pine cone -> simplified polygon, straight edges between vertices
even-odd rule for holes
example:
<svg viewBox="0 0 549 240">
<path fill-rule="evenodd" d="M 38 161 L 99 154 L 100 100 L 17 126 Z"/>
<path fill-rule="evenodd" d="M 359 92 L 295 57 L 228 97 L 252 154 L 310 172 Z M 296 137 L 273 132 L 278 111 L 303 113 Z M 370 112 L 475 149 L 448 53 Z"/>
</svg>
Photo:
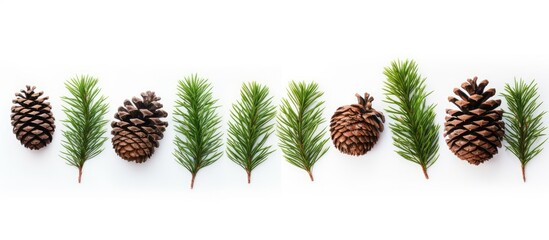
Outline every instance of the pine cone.
<svg viewBox="0 0 549 240">
<path fill-rule="evenodd" d="M 504 135 L 504 123 L 502 120 L 503 111 L 495 108 L 500 106 L 502 100 L 489 100 L 497 91 L 493 88 L 483 91 L 489 82 L 485 79 L 477 85 L 477 76 L 464 82 L 461 86 L 467 93 L 465 93 L 456 87 L 453 92 L 462 99 L 459 99 L 451 96 L 447 99 L 457 106 L 460 110 L 447 109 L 447 113 L 445 125 L 445 134 L 447 145 L 452 152 L 461 159 L 467 161 L 472 164 L 478 165 L 483 162 L 490 159 L 497 153 Z"/>
<path fill-rule="evenodd" d="M 35 92 L 36 87 L 27 85 L 25 91 L 24 89 L 14 95 L 17 97 L 12 101 L 14 104 L 11 109 L 11 123 L 13 127 L 13 132 L 22 145 L 32 150 L 37 150 L 42 148 L 51 143 L 55 127 L 53 114 L 51 111 L 51 107 L 50 103 L 45 101 L 50 97 L 42 97 L 43 91 Z"/>
<path fill-rule="evenodd" d="M 118 155 L 122 158 L 128 161 L 134 161 L 138 163 L 145 162 L 154 152 L 155 148 L 159 146 L 159 142 L 163 137 L 163 133 L 169 123 L 161 121 L 161 118 L 167 117 L 168 113 L 162 110 L 163 105 L 158 102 L 161 98 L 156 96 L 154 92 L 149 91 L 141 94 L 142 100 L 136 97 L 132 98 L 132 103 L 128 100 L 124 100 L 124 106 L 120 107 L 114 117 L 119 120 L 111 123 L 112 129 L 111 133 L 113 136 L 112 141 L 113 147 Z"/>
<path fill-rule="evenodd" d="M 358 104 L 354 104 L 341 107 L 338 108 L 332 117 L 330 126 L 331 136 L 335 147 L 344 153 L 351 155 L 357 156 L 366 154 L 375 145 L 379 138 L 380 132 L 383 132 L 385 119 L 383 113 L 379 112 L 372 108 L 372 101 L 375 99 L 366 92 L 364 98 L 357 94 Z"/>
</svg>

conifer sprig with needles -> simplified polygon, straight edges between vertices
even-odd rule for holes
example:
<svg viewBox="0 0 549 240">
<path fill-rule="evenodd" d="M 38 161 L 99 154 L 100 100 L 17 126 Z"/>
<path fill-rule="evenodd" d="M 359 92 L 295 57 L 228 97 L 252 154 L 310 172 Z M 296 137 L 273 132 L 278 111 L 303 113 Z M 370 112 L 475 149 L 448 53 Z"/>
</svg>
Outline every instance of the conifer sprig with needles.
<svg viewBox="0 0 549 240">
<path fill-rule="evenodd" d="M 425 80 L 418 72 L 417 64 L 412 60 L 401 61 L 397 60 L 392 62 L 390 66 L 385 68 L 384 74 L 387 78 L 384 89 L 386 97 L 384 101 L 390 105 L 386 110 L 393 121 L 390 125 L 393 135 L 393 145 L 398 149 L 397 153 L 405 159 L 421 165 L 425 178 L 429 178 L 427 170 L 438 158 L 438 137 L 440 126 L 435 123 L 435 108 L 436 104 L 427 104 L 427 96 L 431 93 L 426 90 Z"/>
<path fill-rule="evenodd" d="M 62 97 L 63 103 L 63 111 L 66 115 L 66 119 L 62 121 L 65 128 L 62 134 L 64 138 L 61 143 L 64 149 L 61 153 L 61 157 L 70 165 L 79 168 L 78 182 L 81 183 L 82 172 L 85 162 L 90 159 L 95 157 L 103 151 L 103 145 L 107 139 L 104 135 L 106 132 L 106 126 L 108 122 L 106 115 L 109 107 L 105 96 L 101 95 L 97 79 L 90 76 L 77 76 L 65 82 L 65 86 L 71 95 Z"/>
<path fill-rule="evenodd" d="M 546 112 L 544 111 L 538 112 L 543 102 L 539 100 L 538 87 L 534 80 L 527 84 L 523 79 L 518 80 L 516 78 L 512 84 L 506 84 L 502 96 L 505 98 L 508 105 L 508 111 L 504 111 L 504 118 L 506 122 L 506 134 L 504 138 L 507 142 L 506 149 L 510 150 L 518 159 L 521 163 L 521 169 L 523 181 L 526 182 L 525 169 L 526 165 L 543 150 L 543 145 L 548 139 L 541 140 L 540 138 L 544 136 L 547 128 L 543 123 L 542 119 Z"/>
<path fill-rule="evenodd" d="M 276 110 L 272 102 L 272 97 L 270 96 L 268 87 L 254 82 L 242 84 L 240 94 L 241 98 L 237 103 L 233 104 L 230 115 L 231 119 L 228 124 L 227 154 L 230 159 L 241 167 L 246 171 L 248 183 L 250 183 L 252 170 L 265 161 L 272 152 L 271 146 L 266 143 L 273 130 L 274 125 L 270 122 L 275 116 Z"/>
<path fill-rule="evenodd" d="M 223 153 L 220 149 L 222 145 L 222 134 L 220 131 L 221 118 L 217 112 L 217 100 L 213 98 L 212 88 L 207 79 L 200 78 L 196 75 L 192 75 L 178 82 L 177 93 L 177 99 L 175 103 L 174 120 L 177 134 L 174 141 L 176 148 L 174 154 L 176 161 L 187 169 L 191 174 L 191 190 L 194 186 L 195 179 L 199 170 L 210 165 L 219 159 Z"/>
<path fill-rule="evenodd" d="M 323 94 L 319 89 L 318 84 L 313 82 L 308 83 L 291 81 L 289 85 L 287 98 L 282 99 L 278 116 L 277 134 L 279 139 L 279 146 L 283 152 L 285 159 L 290 163 L 308 172 L 312 182 L 314 179 L 312 169 L 314 165 L 329 149 L 326 143 L 330 140 L 326 134 L 326 127 L 321 126 L 325 121 L 323 116 L 324 102 L 320 100 Z"/>
</svg>

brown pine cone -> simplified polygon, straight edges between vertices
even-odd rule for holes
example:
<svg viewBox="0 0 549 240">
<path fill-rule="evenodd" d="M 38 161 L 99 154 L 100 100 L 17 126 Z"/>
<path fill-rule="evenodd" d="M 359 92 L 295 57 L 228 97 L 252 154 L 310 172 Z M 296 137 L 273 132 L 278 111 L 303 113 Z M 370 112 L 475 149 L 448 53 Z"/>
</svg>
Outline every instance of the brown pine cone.
<svg viewBox="0 0 549 240">
<path fill-rule="evenodd" d="M 163 105 L 158 102 L 161 98 L 156 96 L 154 92 L 148 91 L 141 94 L 142 99 L 134 97 L 131 103 L 128 99 L 124 101 L 124 106 L 120 107 L 114 117 L 118 120 L 111 123 L 112 129 L 111 133 L 113 136 L 112 141 L 113 147 L 118 155 L 122 158 L 128 161 L 134 161 L 138 163 L 144 162 L 151 157 L 155 150 L 159 146 L 159 142 L 163 137 L 163 133 L 169 124 L 160 119 L 167 117 L 168 113 L 162 110 Z"/>
<path fill-rule="evenodd" d="M 502 100 L 496 100 L 490 99 L 497 91 L 493 88 L 483 91 L 489 82 L 485 80 L 477 84 L 478 77 L 474 77 L 473 79 L 469 79 L 460 86 L 466 91 L 466 93 L 457 88 L 454 89 L 454 93 L 460 97 L 460 99 L 451 96 L 447 99 L 459 108 L 459 110 L 447 109 L 447 113 L 445 125 L 445 134 L 447 145 L 452 152 L 461 159 L 467 161 L 472 164 L 478 165 L 490 159 L 498 152 L 498 148 L 502 146 L 501 142 L 504 136 L 504 123 L 502 120 L 503 111 L 495 108 L 500 106 Z"/>
<path fill-rule="evenodd" d="M 385 119 L 383 113 L 379 112 L 372 108 L 372 101 L 375 99 L 366 92 L 364 98 L 357 94 L 358 104 L 349 105 L 338 108 L 332 117 L 330 126 L 331 136 L 334 144 L 337 149 L 346 154 L 357 156 L 366 154 L 377 142 L 381 133 L 384 128 L 384 124 Z"/>
<path fill-rule="evenodd" d="M 27 85 L 25 91 L 24 89 L 14 95 L 17 97 L 13 100 L 14 105 L 11 109 L 11 123 L 13 127 L 13 132 L 22 145 L 32 150 L 37 150 L 42 148 L 51 143 L 55 127 L 54 123 L 55 119 L 53 116 L 50 103 L 46 101 L 50 98 L 48 96 L 42 97 L 43 91 L 35 92 L 36 87 Z"/>
</svg>

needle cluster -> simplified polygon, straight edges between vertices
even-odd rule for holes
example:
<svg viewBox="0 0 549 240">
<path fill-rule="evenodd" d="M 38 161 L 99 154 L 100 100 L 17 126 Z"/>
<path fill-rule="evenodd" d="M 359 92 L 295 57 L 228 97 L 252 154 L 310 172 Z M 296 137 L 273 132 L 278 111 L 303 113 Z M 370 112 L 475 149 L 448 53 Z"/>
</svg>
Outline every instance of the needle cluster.
<svg viewBox="0 0 549 240">
<path fill-rule="evenodd" d="M 526 165 L 543 150 L 543 145 L 547 139 L 541 141 L 541 137 L 545 136 L 545 130 L 548 128 L 543 124 L 542 119 L 546 112 L 538 112 L 543 102 L 539 100 L 538 87 L 534 80 L 527 84 L 523 79 L 517 80 L 515 79 L 513 84 L 506 84 L 502 94 L 508 105 L 508 111 L 504 112 L 504 118 L 506 122 L 506 132 L 505 139 L 507 143 L 506 148 L 514 154 L 521 163 L 523 181 L 526 181 L 525 170 Z"/>
<path fill-rule="evenodd" d="M 308 83 L 292 81 L 289 85 L 287 98 L 282 99 L 278 120 L 277 134 L 279 139 L 279 145 L 286 160 L 290 163 L 308 172 L 311 181 L 315 181 L 312 172 L 312 168 L 317 161 L 328 151 L 327 143 L 330 139 L 326 135 L 326 128 L 321 125 L 325 122 L 323 114 L 324 108 L 324 102 L 319 99 L 324 95 L 319 89 L 318 84 L 313 82 Z"/>
<path fill-rule="evenodd" d="M 265 161 L 273 151 L 267 143 L 268 138 L 272 134 L 274 125 L 272 121 L 276 114 L 276 110 L 272 102 L 272 98 L 269 94 L 269 90 L 267 86 L 259 84 L 256 82 L 250 82 L 242 85 L 240 93 L 241 98 L 237 103 L 233 104 L 230 114 L 231 118 L 228 125 L 227 153 L 229 158 L 244 169 L 247 173 L 248 183 L 250 183 L 252 170 Z"/>
<path fill-rule="evenodd" d="M 435 108 L 436 104 L 427 104 L 427 96 L 431 93 L 426 90 L 425 80 L 418 72 L 417 64 L 412 60 L 392 62 L 390 66 L 385 68 L 384 73 L 387 79 L 385 83 L 384 91 L 386 96 L 385 102 L 390 105 L 386 110 L 392 121 L 390 125 L 393 135 L 393 145 L 398 149 L 397 153 L 405 159 L 421 165 L 425 178 L 428 179 L 427 169 L 438 160 L 438 137 L 440 126 L 435 123 Z"/>
<path fill-rule="evenodd" d="M 63 150 L 61 156 L 68 164 L 79 169 L 78 182 L 81 183 L 82 170 L 85 162 L 90 159 L 95 157 L 103 151 L 103 144 L 108 139 L 104 135 L 106 132 L 106 126 L 108 122 L 106 115 L 109 107 L 105 96 L 101 95 L 98 85 L 98 79 L 90 76 L 78 76 L 69 80 L 64 85 L 71 95 L 62 97 L 63 103 L 63 110 L 67 118 L 63 122 L 65 129 L 62 134 L 64 138 L 62 141 Z"/>
<path fill-rule="evenodd" d="M 174 115 L 175 129 L 178 134 L 175 138 L 174 143 L 176 147 L 174 154 L 176 161 L 187 169 L 192 174 L 191 183 L 191 189 L 193 188 L 196 175 L 201 169 L 210 165 L 219 159 L 223 153 L 220 149 L 222 145 L 222 135 L 220 131 L 221 118 L 217 112 L 217 100 L 213 98 L 212 87 L 208 80 L 200 78 L 196 75 L 191 75 L 178 83 Z"/>
</svg>

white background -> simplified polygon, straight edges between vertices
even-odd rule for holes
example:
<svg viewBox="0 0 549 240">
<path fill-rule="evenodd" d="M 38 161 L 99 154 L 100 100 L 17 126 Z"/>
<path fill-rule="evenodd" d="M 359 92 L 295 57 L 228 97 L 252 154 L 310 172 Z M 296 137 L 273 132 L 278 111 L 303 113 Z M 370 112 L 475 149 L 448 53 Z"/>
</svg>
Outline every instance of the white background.
<svg viewBox="0 0 549 240">
<path fill-rule="evenodd" d="M 195 72 L 213 82 L 215 95 L 220 100 L 224 123 L 228 120 L 230 104 L 237 100 L 241 82 L 253 80 L 269 85 L 277 104 L 290 80 L 316 81 L 325 92 L 327 120 L 337 107 L 355 102 L 354 94 L 369 91 L 375 98 L 374 107 L 383 111 L 383 68 L 395 59 L 415 58 L 432 94 L 428 100 L 437 103 L 437 122 L 443 124 L 448 95 L 466 79 L 475 76 L 486 80 L 501 93 L 504 85 L 515 77 L 538 80 L 542 100 L 548 103 L 549 55 L 548 16 L 543 1 L 498 1 L 494 3 L 477 1 L 381 1 L 366 3 L 346 1 L 173 1 L 17 1 L 0 1 L 0 128 L 0 239 L 33 239 L 45 237 L 59 239 L 278 239 L 321 239 L 442 239 L 485 238 L 546 239 L 549 235 L 546 229 L 549 200 L 549 163 L 546 150 L 527 166 L 527 184 L 521 182 L 519 163 L 511 153 L 502 149 L 495 158 L 479 166 L 471 165 L 454 157 L 440 138 L 440 159 L 429 169 L 430 181 L 424 179 L 419 166 L 403 159 L 394 152 L 390 131 L 385 131 L 376 147 L 364 157 L 346 157 L 332 147 L 314 168 L 315 182 L 311 184 L 305 172 L 285 162 L 279 150 L 253 172 L 252 184 L 247 186 L 244 171 L 224 156 L 216 163 L 200 171 L 194 190 L 189 189 L 190 174 L 172 158 L 174 135 L 172 117 L 176 81 Z M 67 94 L 62 83 L 77 74 L 90 74 L 100 79 L 100 85 L 110 102 L 109 120 L 124 100 L 147 90 L 156 91 L 168 112 L 170 125 L 155 155 L 144 164 L 129 163 L 118 158 L 108 142 L 103 153 L 85 164 L 82 184 L 76 183 L 77 169 L 66 165 L 59 156 L 62 125 L 61 96 Z M 42 151 L 30 151 L 23 148 L 11 132 L 9 118 L 12 95 L 27 84 L 36 85 L 50 96 L 58 126 L 52 144 Z"/>
</svg>

